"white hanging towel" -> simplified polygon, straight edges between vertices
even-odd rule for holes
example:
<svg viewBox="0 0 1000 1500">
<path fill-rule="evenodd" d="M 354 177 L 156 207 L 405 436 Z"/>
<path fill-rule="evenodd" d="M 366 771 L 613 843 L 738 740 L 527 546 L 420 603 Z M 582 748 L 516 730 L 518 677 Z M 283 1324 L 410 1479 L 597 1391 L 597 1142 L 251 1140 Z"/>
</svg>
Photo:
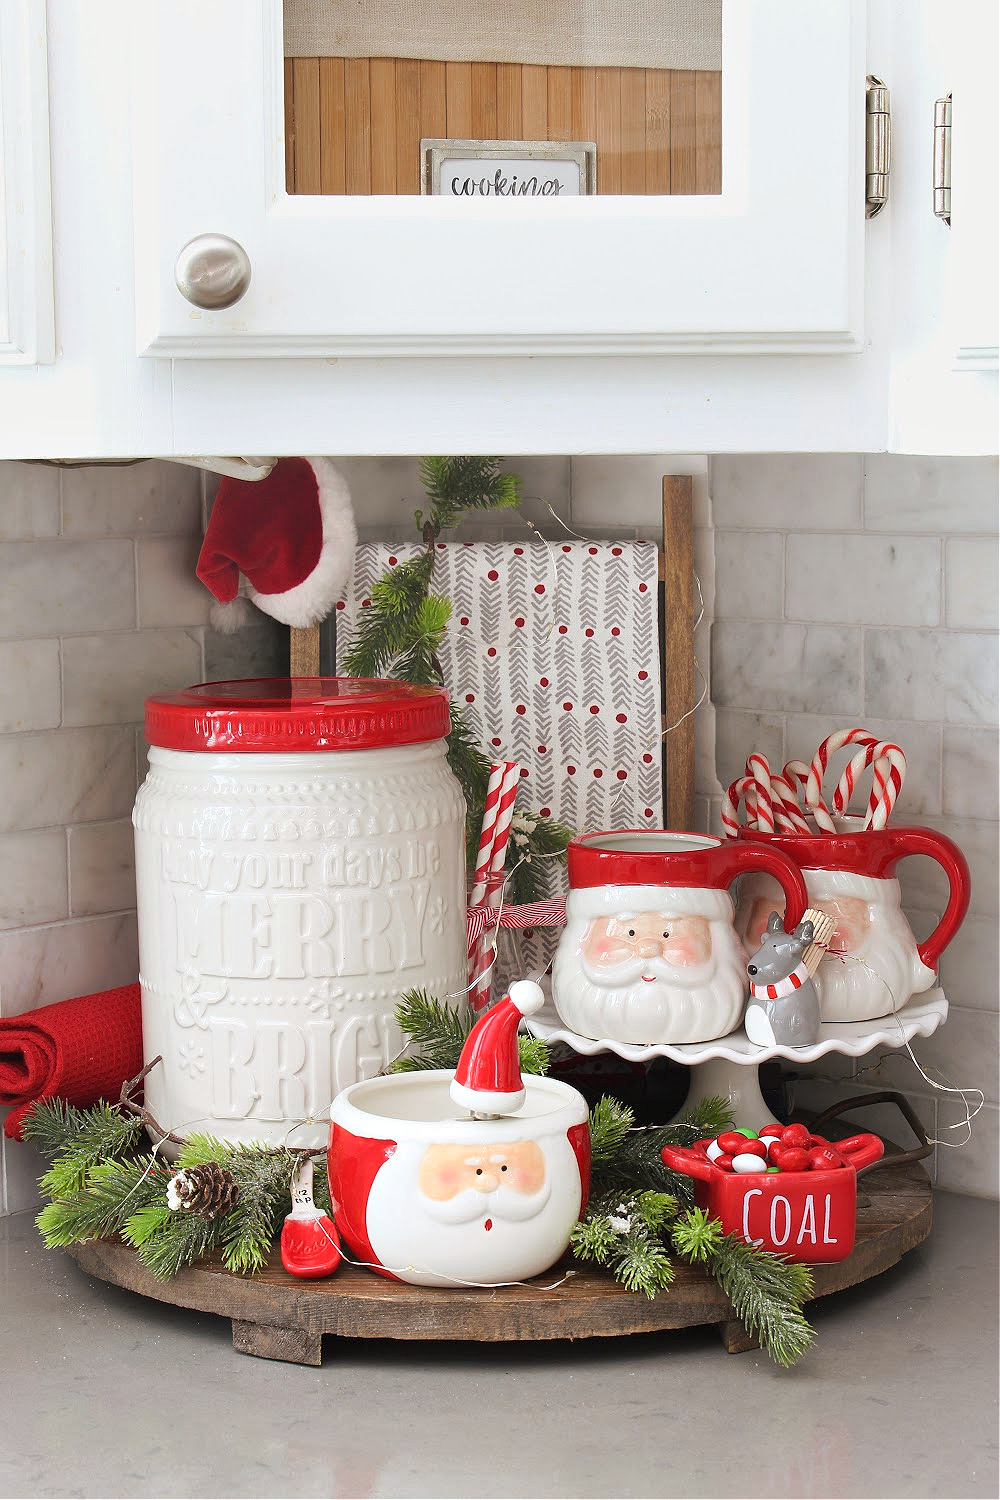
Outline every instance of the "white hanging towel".
<svg viewBox="0 0 1000 1500">
<path fill-rule="evenodd" d="M 657 605 L 657 551 L 653 542 L 499 542 L 437 543 L 432 591 L 452 600 L 451 621 L 439 653 L 446 685 L 491 760 L 516 760 L 525 770 L 520 805 L 527 811 L 554 818 L 578 832 L 662 826 L 661 711 Z M 421 544 L 363 543 L 357 549 L 353 576 L 337 613 L 338 670 L 371 587 L 393 563 L 417 555 Z"/>
</svg>

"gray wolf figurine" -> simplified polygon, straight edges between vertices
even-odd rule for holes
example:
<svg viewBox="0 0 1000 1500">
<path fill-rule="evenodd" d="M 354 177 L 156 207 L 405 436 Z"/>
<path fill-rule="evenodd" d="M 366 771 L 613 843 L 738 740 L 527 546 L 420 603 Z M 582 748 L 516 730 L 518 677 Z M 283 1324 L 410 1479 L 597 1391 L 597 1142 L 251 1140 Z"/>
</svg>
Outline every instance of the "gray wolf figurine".
<svg viewBox="0 0 1000 1500">
<path fill-rule="evenodd" d="M 748 962 L 747 971 L 750 981 L 750 997 L 744 1014 L 744 1026 L 748 1039 L 756 1045 L 804 1047 L 817 1043 L 820 1035 L 820 1011 L 819 1000 L 809 972 L 802 960 L 813 941 L 814 929 L 811 920 L 802 920 L 791 935 L 787 933 L 777 912 L 772 912 L 759 949 Z"/>
</svg>

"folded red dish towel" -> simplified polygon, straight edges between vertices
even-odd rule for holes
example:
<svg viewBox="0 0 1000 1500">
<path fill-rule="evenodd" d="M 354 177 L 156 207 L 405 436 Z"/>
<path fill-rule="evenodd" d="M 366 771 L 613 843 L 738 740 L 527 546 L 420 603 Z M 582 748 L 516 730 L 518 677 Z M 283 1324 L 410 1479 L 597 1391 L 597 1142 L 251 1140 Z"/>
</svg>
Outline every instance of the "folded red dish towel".
<svg viewBox="0 0 1000 1500">
<path fill-rule="evenodd" d="M 7 1116 L 3 1132 L 10 1138 L 21 1141 L 23 1118 L 37 1100 L 57 1096 L 83 1108 L 103 1099 L 117 1101 L 122 1083 L 136 1076 L 143 1067 L 140 986 L 134 984 L 58 1002 L 21 1015 L 0 1019 L 0 1104 L 15 1106 Z"/>
</svg>

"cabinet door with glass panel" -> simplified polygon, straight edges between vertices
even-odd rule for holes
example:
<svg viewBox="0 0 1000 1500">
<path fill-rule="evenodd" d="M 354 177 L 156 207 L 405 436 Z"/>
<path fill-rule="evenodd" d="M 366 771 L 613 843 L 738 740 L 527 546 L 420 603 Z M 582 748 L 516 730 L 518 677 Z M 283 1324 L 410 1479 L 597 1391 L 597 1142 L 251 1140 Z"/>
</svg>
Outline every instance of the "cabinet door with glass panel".
<svg viewBox="0 0 1000 1500">
<path fill-rule="evenodd" d="M 551 0 L 412 0 L 406 6 L 334 0 L 176 0 L 140 9 L 133 21 L 137 313 L 139 352 L 169 357 L 318 357 L 480 354 L 847 352 L 863 342 L 865 8 L 861 0 L 806 6 L 792 0 Z"/>
</svg>

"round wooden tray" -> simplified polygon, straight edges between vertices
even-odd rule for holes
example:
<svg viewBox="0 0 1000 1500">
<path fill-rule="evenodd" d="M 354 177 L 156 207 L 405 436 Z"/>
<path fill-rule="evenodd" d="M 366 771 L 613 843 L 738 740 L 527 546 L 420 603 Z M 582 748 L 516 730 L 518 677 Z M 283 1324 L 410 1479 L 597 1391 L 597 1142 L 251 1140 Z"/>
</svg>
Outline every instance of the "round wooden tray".
<svg viewBox="0 0 1000 1500">
<path fill-rule="evenodd" d="M 308 1282 L 286 1274 L 275 1250 L 265 1270 L 251 1278 L 236 1276 L 209 1259 L 165 1282 L 156 1280 L 129 1246 L 115 1241 L 92 1241 L 68 1247 L 81 1269 L 102 1280 L 156 1300 L 230 1318 L 236 1350 L 261 1357 L 319 1366 L 324 1334 L 366 1338 L 476 1340 L 485 1342 L 600 1337 L 716 1324 L 730 1353 L 755 1348 L 722 1291 L 704 1272 L 678 1262 L 672 1287 L 652 1299 L 625 1290 L 606 1274 L 582 1269 L 570 1258 L 530 1284 L 487 1290 L 425 1288 L 392 1281 L 346 1264 L 330 1279 Z M 815 1296 L 825 1296 L 865 1281 L 890 1267 L 929 1236 L 932 1223 L 931 1181 L 919 1163 L 908 1162 L 868 1172 L 858 1183 L 856 1248 L 847 1260 L 814 1268 Z M 546 1290 L 570 1268 L 575 1274 L 552 1290 Z"/>
</svg>

